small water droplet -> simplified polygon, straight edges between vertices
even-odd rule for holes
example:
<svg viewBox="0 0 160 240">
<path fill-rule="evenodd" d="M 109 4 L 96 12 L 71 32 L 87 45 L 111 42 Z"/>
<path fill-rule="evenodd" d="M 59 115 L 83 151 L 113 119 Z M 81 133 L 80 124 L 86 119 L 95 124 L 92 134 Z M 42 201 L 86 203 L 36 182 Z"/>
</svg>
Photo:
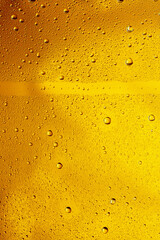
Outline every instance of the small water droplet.
<svg viewBox="0 0 160 240">
<path fill-rule="evenodd" d="M 45 75 L 45 71 L 41 71 L 41 75 Z"/>
<path fill-rule="evenodd" d="M 58 162 L 60 163 L 57 163 L 57 168 L 60 169 L 63 167 L 62 163 Z"/>
<path fill-rule="evenodd" d="M 44 43 L 49 43 L 49 41 L 50 40 L 46 39 L 45 38 Z"/>
<path fill-rule="evenodd" d="M 102 230 L 102 231 L 105 235 L 108 231 L 108 228 L 107 227 L 103 227 Z"/>
<path fill-rule="evenodd" d="M 15 30 L 13 31 L 18 31 L 20 29 L 17 27 L 12 28 Z"/>
<path fill-rule="evenodd" d="M 127 28 L 127 32 L 133 32 L 134 31 L 133 27 L 129 26 Z"/>
<path fill-rule="evenodd" d="M 154 121 L 155 120 L 155 116 L 152 114 L 150 114 L 148 118 L 150 122 L 151 121 Z"/>
<path fill-rule="evenodd" d="M 24 22 L 24 19 L 19 19 L 19 22 L 22 23 Z"/>
<path fill-rule="evenodd" d="M 116 199 L 114 198 L 113 197 L 110 201 L 110 202 L 113 206 L 116 202 Z"/>
<path fill-rule="evenodd" d="M 66 207 L 66 209 L 65 209 L 67 213 L 71 213 L 71 208 L 70 207 Z"/>
<path fill-rule="evenodd" d="M 56 142 L 54 142 L 53 146 L 56 147 L 58 147 L 58 143 Z"/>
<path fill-rule="evenodd" d="M 103 119 L 104 123 L 106 124 L 110 124 L 111 122 L 111 118 L 109 117 L 107 117 Z"/>
<path fill-rule="evenodd" d="M 64 9 L 64 13 L 68 13 L 69 11 L 69 9 Z"/>
<path fill-rule="evenodd" d="M 65 79 L 64 78 L 64 76 L 62 75 L 58 78 L 61 80 Z"/>
<path fill-rule="evenodd" d="M 13 20 L 17 19 L 17 15 L 15 14 L 11 16 L 12 21 Z"/>
</svg>

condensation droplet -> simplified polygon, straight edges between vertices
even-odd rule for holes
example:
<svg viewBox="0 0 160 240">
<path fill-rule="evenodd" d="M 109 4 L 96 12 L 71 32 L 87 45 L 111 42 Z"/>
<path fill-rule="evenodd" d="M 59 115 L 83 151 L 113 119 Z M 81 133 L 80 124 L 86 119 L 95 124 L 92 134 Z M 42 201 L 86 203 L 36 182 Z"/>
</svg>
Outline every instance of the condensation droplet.
<svg viewBox="0 0 160 240">
<path fill-rule="evenodd" d="M 24 19 L 19 19 L 19 22 L 22 23 L 24 22 Z"/>
<path fill-rule="evenodd" d="M 45 71 L 41 71 L 41 75 L 45 75 Z"/>
<path fill-rule="evenodd" d="M 103 119 L 104 123 L 106 124 L 110 124 L 111 122 L 111 118 L 109 117 L 107 117 Z"/>
<path fill-rule="evenodd" d="M 12 28 L 15 30 L 13 31 L 18 31 L 20 29 L 17 27 Z"/>
<path fill-rule="evenodd" d="M 133 64 L 133 60 L 130 58 L 129 57 L 126 61 L 126 65 L 132 65 Z"/>
<path fill-rule="evenodd" d="M 50 40 L 46 39 L 45 38 L 44 43 L 49 43 L 49 41 Z"/>
<path fill-rule="evenodd" d="M 155 116 L 152 114 L 150 114 L 148 118 L 150 122 L 151 121 L 154 121 L 155 120 Z"/>
<path fill-rule="evenodd" d="M 64 76 L 62 75 L 58 78 L 61 80 L 65 79 L 64 78 Z"/>
<path fill-rule="evenodd" d="M 65 209 L 67 213 L 71 213 L 71 208 L 70 207 L 66 207 L 66 209 Z"/>
<path fill-rule="evenodd" d="M 133 32 L 134 30 L 132 26 L 128 26 L 127 28 L 127 32 Z"/>
<path fill-rule="evenodd" d="M 48 136 L 52 136 L 53 134 L 54 133 L 50 130 L 48 130 L 47 133 Z"/>
<path fill-rule="evenodd" d="M 69 9 L 64 9 L 64 12 L 67 13 L 69 12 Z"/>
<path fill-rule="evenodd" d="M 11 16 L 12 21 L 13 20 L 17 19 L 17 15 L 15 14 Z"/>
<path fill-rule="evenodd" d="M 116 202 L 116 199 L 114 198 L 113 197 L 110 201 L 110 202 L 113 206 Z"/>
<path fill-rule="evenodd" d="M 108 228 L 107 227 L 103 227 L 102 230 L 102 231 L 105 235 L 108 231 Z"/>
<path fill-rule="evenodd" d="M 58 162 L 60 163 L 57 163 L 57 168 L 60 169 L 63 167 L 62 163 Z"/>
<path fill-rule="evenodd" d="M 58 143 L 56 142 L 54 142 L 53 146 L 56 147 L 58 147 Z"/>
</svg>

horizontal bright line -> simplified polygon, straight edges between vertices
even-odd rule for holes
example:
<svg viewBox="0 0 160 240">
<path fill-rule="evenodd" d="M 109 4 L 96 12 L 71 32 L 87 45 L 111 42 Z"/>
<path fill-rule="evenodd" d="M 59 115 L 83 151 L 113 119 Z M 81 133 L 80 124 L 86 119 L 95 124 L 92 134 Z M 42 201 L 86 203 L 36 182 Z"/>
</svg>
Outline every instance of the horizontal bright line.
<svg viewBox="0 0 160 240">
<path fill-rule="evenodd" d="M 118 94 L 160 94 L 160 81 L 149 81 L 145 82 L 139 81 L 127 82 L 113 81 L 90 83 L 80 83 L 78 82 L 74 83 L 61 81 L 59 82 L 51 82 L 37 83 L 29 82 L 31 83 L 25 82 L 11 82 L 7 81 L 5 82 L 0 82 L 0 95 L 3 96 L 37 96 L 47 94 L 51 95 L 60 94 L 64 94 L 87 95 L 101 95 L 105 94 L 109 95 Z"/>
</svg>

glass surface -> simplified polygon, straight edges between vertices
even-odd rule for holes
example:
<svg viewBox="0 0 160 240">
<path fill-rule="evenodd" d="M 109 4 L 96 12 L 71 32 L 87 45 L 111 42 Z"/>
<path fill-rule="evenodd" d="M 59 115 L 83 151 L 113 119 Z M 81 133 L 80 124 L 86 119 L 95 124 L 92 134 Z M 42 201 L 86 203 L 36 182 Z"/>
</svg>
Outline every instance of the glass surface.
<svg viewBox="0 0 160 240">
<path fill-rule="evenodd" d="M 148 0 L 109 0 L 50 0 L 46 1 L 38 0 L 0 0 L 0 151 L 0 240 L 74 240 L 78 239 L 89 240 L 156 240 L 160 239 L 160 155 L 159 151 L 160 141 L 160 78 L 160 1 Z"/>
</svg>

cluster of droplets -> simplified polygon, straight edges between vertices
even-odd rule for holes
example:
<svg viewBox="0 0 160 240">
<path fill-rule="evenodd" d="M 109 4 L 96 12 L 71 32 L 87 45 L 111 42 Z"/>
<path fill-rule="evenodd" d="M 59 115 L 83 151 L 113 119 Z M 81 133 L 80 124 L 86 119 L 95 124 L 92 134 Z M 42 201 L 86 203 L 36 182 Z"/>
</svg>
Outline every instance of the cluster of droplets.
<svg viewBox="0 0 160 240">
<path fill-rule="evenodd" d="M 52 130 L 48 130 L 47 132 L 47 136 L 51 137 L 52 135 L 53 137 L 53 133 Z M 57 163 L 57 167 L 58 169 L 62 169 L 63 166 L 62 163 L 58 162 L 60 163 Z M 54 142 L 53 145 L 54 147 L 58 147 L 58 143 L 56 142 Z"/>
</svg>

